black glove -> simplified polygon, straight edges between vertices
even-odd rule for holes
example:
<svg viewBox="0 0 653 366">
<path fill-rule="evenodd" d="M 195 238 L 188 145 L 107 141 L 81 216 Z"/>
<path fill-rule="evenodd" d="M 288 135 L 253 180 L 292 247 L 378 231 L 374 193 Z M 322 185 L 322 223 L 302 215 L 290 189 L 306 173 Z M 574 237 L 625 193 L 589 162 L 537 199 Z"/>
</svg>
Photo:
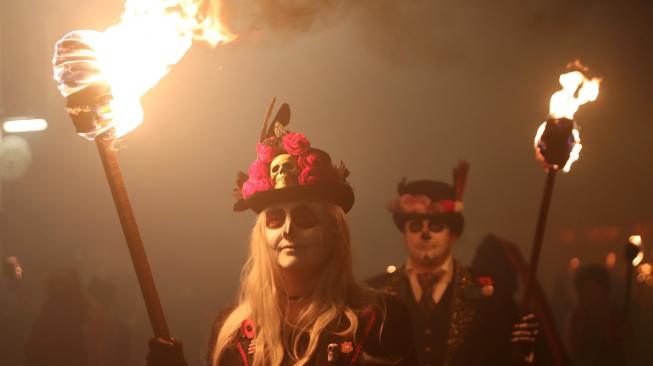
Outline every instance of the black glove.
<svg viewBox="0 0 653 366">
<path fill-rule="evenodd" d="M 146 366 L 188 366 L 183 354 L 183 343 L 174 339 L 168 340 L 160 338 L 151 338 L 148 344 L 148 353 L 146 359 Z"/>
<path fill-rule="evenodd" d="M 530 313 L 521 317 L 519 321 L 513 325 L 511 337 L 511 341 L 513 345 L 513 358 L 516 364 L 521 365 L 532 365 L 535 360 L 534 352 L 536 339 L 539 332 L 539 324 L 534 314 Z"/>
</svg>

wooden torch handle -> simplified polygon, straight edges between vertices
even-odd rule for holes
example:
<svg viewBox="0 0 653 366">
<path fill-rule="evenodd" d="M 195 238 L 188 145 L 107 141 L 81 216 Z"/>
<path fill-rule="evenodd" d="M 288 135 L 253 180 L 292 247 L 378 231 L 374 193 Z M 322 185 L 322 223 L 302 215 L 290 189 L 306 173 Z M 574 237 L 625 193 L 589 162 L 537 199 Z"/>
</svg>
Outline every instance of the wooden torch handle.
<svg viewBox="0 0 653 366">
<path fill-rule="evenodd" d="M 98 136 L 95 140 L 116 207 L 122 228 L 145 303 L 152 328 L 155 336 L 161 338 L 170 339 L 169 330 L 161 304 L 143 244 L 121 172 L 116 152 L 113 147 L 113 139 L 106 136 Z"/>
<path fill-rule="evenodd" d="M 547 173 L 546 180 L 541 202 L 536 229 L 533 244 L 529 266 L 529 272 L 522 302 L 522 306 L 524 310 L 529 308 L 532 300 L 541 251 L 548 215 L 551 199 L 557 171 L 555 168 L 550 168 Z"/>
</svg>

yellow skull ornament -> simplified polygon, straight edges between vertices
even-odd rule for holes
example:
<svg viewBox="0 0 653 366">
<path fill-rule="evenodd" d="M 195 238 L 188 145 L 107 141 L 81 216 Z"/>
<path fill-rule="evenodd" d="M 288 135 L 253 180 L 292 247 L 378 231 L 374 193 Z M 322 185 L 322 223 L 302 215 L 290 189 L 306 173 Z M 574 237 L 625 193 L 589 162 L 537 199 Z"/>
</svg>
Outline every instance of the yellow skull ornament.
<svg viewBox="0 0 653 366">
<path fill-rule="evenodd" d="M 291 186 L 298 185 L 299 168 L 294 158 L 288 154 L 280 154 L 271 161 L 270 174 L 271 178 L 275 184 L 274 188 L 277 189 Z"/>
</svg>

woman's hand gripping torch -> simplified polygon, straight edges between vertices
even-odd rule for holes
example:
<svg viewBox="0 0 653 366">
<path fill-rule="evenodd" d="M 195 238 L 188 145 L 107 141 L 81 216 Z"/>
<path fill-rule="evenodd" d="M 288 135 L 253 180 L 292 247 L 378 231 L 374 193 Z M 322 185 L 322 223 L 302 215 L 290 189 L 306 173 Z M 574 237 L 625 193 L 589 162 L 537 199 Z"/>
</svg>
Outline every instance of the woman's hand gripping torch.
<svg viewBox="0 0 653 366">
<path fill-rule="evenodd" d="M 152 328 L 156 337 L 170 339 L 169 331 L 143 244 L 121 172 L 114 145 L 117 127 L 116 111 L 112 109 L 114 100 L 109 84 L 101 78 L 93 46 L 93 39 L 99 35 L 95 31 L 72 32 L 57 43 L 53 64 L 60 91 L 67 100 L 66 109 L 79 135 L 95 141 L 111 191 L 146 306 Z"/>
</svg>

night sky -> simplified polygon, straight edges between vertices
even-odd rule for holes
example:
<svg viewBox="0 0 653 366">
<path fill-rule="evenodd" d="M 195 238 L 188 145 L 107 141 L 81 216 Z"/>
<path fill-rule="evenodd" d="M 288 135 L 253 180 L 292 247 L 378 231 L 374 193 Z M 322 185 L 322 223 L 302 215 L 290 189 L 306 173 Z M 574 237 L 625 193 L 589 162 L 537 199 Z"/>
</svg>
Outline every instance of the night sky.
<svg viewBox="0 0 653 366">
<path fill-rule="evenodd" d="M 402 177 L 452 181 L 451 170 L 460 157 L 472 163 L 465 205 L 466 230 L 454 249 L 462 263 L 469 263 L 480 240 L 491 232 L 514 242 L 529 256 L 545 174 L 534 158 L 532 140 L 538 125 L 547 117 L 550 95 L 560 88 L 557 80 L 568 62 L 578 59 L 603 81 L 598 100 L 581 108 L 576 115 L 584 148 L 570 174 L 561 174 L 556 182 L 540 270 L 543 284 L 551 297 L 572 256 L 588 262 L 602 262 L 608 251 L 616 251 L 621 266 L 622 246 L 629 234 L 641 233 L 647 246 L 646 262 L 652 259 L 653 212 L 652 137 L 653 127 L 653 4 L 649 1 L 465 1 L 313 0 L 295 1 L 275 0 L 276 6 L 260 6 L 260 1 L 227 1 L 224 21 L 242 36 L 235 42 L 213 49 L 197 43 L 160 83 L 143 97 L 145 122 L 122 140 L 118 157 L 173 335 L 185 341 L 190 365 L 199 365 L 211 320 L 220 308 L 233 301 L 255 214 L 231 212 L 236 171 L 246 170 L 253 158 L 263 116 L 272 96 L 292 107 L 290 130 L 304 133 L 314 146 L 328 151 L 335 161 L 343 160 L 351 172 L 349 179 L 356 192 L 356 203 L 349 215 L 353 236 L 356 275 L 363 279 L 404 261 L 402 239 L 384 206 L 396 196 L 396 186 Z M 25 267 L 26 313 L 39 310 L 42 278 L 60 267 L 76 268 L 85 280 L 98 276 L 116 283 L 122 313 L 134 331 L 135 360 L 140 360 L 151 334 L 117 216 L 95 145 L 76 135 L 52 77 L 51 60 L 55 41 L 74 29 L 105 29 L 119 20 L 122 1 L 2 0 L 0 7 L 0 117 L 31 115 L 49 120 L 47 131 L 20 135 L 30 144 L 33 159 L 25 176 L 2 182 L 1 238 L 4 252 L 18 255 Z"/>
</svg>

